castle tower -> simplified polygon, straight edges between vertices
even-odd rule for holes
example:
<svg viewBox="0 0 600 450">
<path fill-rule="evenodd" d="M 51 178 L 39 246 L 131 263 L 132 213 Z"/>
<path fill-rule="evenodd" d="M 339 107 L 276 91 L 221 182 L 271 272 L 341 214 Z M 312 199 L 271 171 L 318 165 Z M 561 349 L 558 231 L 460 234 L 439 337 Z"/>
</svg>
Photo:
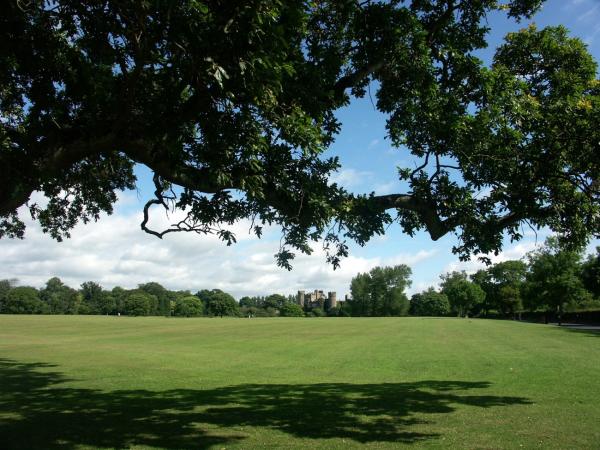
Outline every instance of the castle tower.
<svg viewBox="0 0 600 450">
<path fill-rule="evenodd" d="M 305 291 L 303 290 L 299 290 L 297 294 L 297 303 L 302 307 L 304 307 L 305 303 Z"/>
<path fill-rule="evenodd" d="M 329 293 L 328 291 L 327 304 L 327 310 L 334 308 L 337 306 L 337 296 L 335 291 L 330 291 Z"/>
</svg>

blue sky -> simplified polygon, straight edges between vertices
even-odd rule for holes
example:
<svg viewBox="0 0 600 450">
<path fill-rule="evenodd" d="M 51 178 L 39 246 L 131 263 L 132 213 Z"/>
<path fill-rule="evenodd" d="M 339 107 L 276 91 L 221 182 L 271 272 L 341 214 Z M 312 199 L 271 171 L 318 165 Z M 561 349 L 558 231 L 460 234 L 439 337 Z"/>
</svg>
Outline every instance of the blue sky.
<svg viewBox="0 0 600 450">
<path fill-rule="evenodd" d="M 312 256 L 299 255 L 291 272 L 277 267 L 273 257 L 278 247 L 280 234 L 278 229 L 269 229 L 261 241 L 248 234 L 248 222 L 234 226 L 239 243 L 228 248 L 214 237 L 184 234 L 170 235 L 161 241 L 140 231 L 141 208 L 150 194 L 148 171 L 140 168 L 137 172 L 140 181 L 138 191 L 122 193 L 114 215 L 100 219 L 99 223 L 77 226 L 70 239 L 58 244 L 42 233 L 37 225 L 29 222 L 25 241 L 0 240 L 0 278 L 16 278 L 21 283 L 40 287 L 52 276 L 58 276 L 73 287 L 91 279 L 108 288 L 118 285 L 129 288 L 146 281 L 157 281 L 170 289 L 185 289 L 222 288 L 238 298 L 244 295 L 262 295 L 277 292 L 289 295 L 299 289 L 337 290 L 338 298 L 349 292 L 349 280 L 359 272 L 364 272 L 378 265 L 408 264 L 413 270 L 411 294 L 438 283 L 440 274 L 452 270 L 474 271 L 482 265 L 475 261 L 462 263 L 450 252 L 457 239 L 449 235 L 433 243 L 425 233 L 419 233 L 414 238 L 404 235 L 398 226 L 391 226 L 385 236 L 373 238 L 365 247 L 350 245 L 350 257 L 342 262 L 342 267 L 335 272 L 325 262 L 324 254 L 317 249 Z M 406 150 L 392 148 L 385 136 L 385 116 L 377 112 L 367 95 L 337 113 L 343 124 L 341 133 L 327 154 L 340 156 L 342 168 L 334 179 L 356 193 L 375 192 L 379 194 L 403 191 L 396 175 L 396 166 L 414 164 Z M 490 47 L 479 55 L 487 62 L 504 35 L 534 22 L 539 28 L 561 24 L 586 43 L 596 60 L 600 62 L 600 0 L 550 0 L 532 20 L 517 24 L 498 14 L 488 19 L 491 28 Z M 547 234 L 543 229 L 535 236 L 530 230 L 520 243 L 506 243 L 504 251 L 495 261 L 519 258 L 543 241 Z M 155 221 L 166 225 L 168 218 L 156 216 Z"/>
</svg>

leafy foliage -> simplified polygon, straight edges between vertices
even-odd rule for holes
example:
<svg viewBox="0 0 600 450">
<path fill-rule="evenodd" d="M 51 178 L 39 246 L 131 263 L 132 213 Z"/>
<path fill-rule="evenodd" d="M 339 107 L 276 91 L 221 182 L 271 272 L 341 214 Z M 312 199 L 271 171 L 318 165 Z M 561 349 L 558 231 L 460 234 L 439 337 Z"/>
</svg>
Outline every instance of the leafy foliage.
<svg viewBox="0 0 600 450">
<path fill-rule="evenodd" d="M 543 0 L 471 1 L 310 2 L 291 0 L 142 2 L 60 0 L 50 3 L 36 0 L 25 2 L 9 1 L 0 22 L 0 236 L 23 237 L 24 225 L 16 210 L 25 203 L 45 231 L 60 241 L 79 220 L 90 221 L 112 210 L 118 191 L 135 187 L 134 164 L 145 164 L 154 174 L 155 194 L 145 205 L 142 229 L 160 238 L 172 232 L 215 233 L 229 245 L 237 239 L 228 226 L 245 217 L 253 221 L 252 231 L 260 237 L 264 224 L 278 224 L 284 232 L 277 263 L 289 269 L 295 251 L 311 253 L 311 242 L 321 239 L 334 266 L 348 252 L 348 238 L 362 244 L 396 220 L 408 235 L 425 228 L 434 240 L 450 232 L 460 237 L 454 251 L 464 258 L 501 249 L 503 233 L 519 240 L 521 223 L 557 230 L 574 247 L 599 232 L 599 198 L 600 84 L 596 78 L 596 65 L 581 41 L 569 37 L 564 28 L 527 28 L 509 35 L 497 50 L 492 67 L 486 67 L 474 54 L 486 45 L 487 17 L 499 9 L 516 19 L 532 16 Z M 409 187 L 405 193 L 352 195 L 327 180 L 339 165 L 337 159 L 322 156 L 341 128 L 334 114 L 354 97 L 364 96 L 370 86 L 375 92 L 376 108 L 387 115 L 387 132 L 393 145 L 405 148 L 422 162 L 416 169 L 400 168 L 398 176 Z M 149 216 L 154 208 L 182 210 L 185 217 L 160 232 L 149 227 Z M 27 202 L 34 191 L 42 191 L 49 199 L 47 206 Z"/>
<path fill-rule="evenodd" d="M 156 297 L 158 301 L 158 314 L 167 316 L 170 315 L 170 302 L 174 297 L 160 284 L 156 282 L 150 282 L 148 283 L 141 284 L 137 287 L 141 290 Z"/>
<path fill-rule="evenodd" d="M 229 294 L 224 292 L 219 289 L 214 289 L 210 291 L 206 290 L 200 291 L 195 295 L 205 303 L 207 314 L 213 316 L 236 316 L 238 313 L 238 305 L 234 298 Z"/>
<path fill-rule="evenodd" d="M 3 303 L 2 308 L 3 308 L 2 312 L 9 314 L 39 314 L 48 312 L 47 306 L 40 300 L 38 291 L 35 288 L 26 286 L 16 287 L 9 290 Z"/>
<path fill-rule="evenodd" d="M 477 284 L 467 280 L 467 276 L 465 272 L 454 272 L 442 275 L 441 292 L 447 296 L 452 311 L 459 317 L 465 317 L 469 315 L 473 309 L 478 307 L 485 299 L 486 295 L 482 288 Z"/>
<path fill-rule="evenodd" d="M 567 304 L 576 304 L 586 300 L 590 295 L 585 289 L 579 275 L 581 268 L 581 251 L 573 251 L 564 249 L 556 238 L 549 238 L 543 247 L 533 252 L 528 255 L 529 265 L 529 271 L 527 275 L 527 306 L 532 309 L 536 308 L 554 310 L 561 314 Z"/>
<path fill-rule="evenodd" d="M 141 290 L 134 290 L 125 297 L 123 305 L 123 310 L 127 315 L 134 316 L 147 316 L 152 314 L 157 309 L 158 301 L 156 297 Z"/>
<path fill-rule="evenodd" d="M 409 306 L 408 299 L 403 291 L 410 285 L 411 269 L 404 264 L 392 267 L 376 267 L 368 273 L 360 273 L 351 280 L 351 292 L 352 296 L 351 305 L 352 315 L 361 316 L 399 316 L 407 314 Z"/>
<path fill-rule="evenodd" d="M 286 317 L 302 317 L 304 316 L 304 312 L 301 306 L 297 304 L 288 302 L 282 306 L 280 310 L 280 315 Z"/>
<path fill-rule="evenodd" d="M 450 312 L 450 305 L 447 296 L 444 294 L 436 291 L 432 288 L 429 289 L 421 293 L 414 294 L 411 298 L 410 305 L 410 314 L 416 316 L 447 316 Z"/>
<path fill-rule="evenodd" d="M 596 247 L 596 255 L 590 255 L 587 260 L 583 263 L 581 277 L 585 288 L 595 296 L 600 299 L 600 247 Z"/>
<path fill-rule="evenodd" d="M 204 306 L 202 301 L 198 297 L 194 296 L 187 296 L 185 297 L 179 298 L 175 301 L 174 316 L 192 317 L 204 315 Z"/>
<path fill-rule="evenodd" d="M 0 312 L 3 312 L 3 306 L 7 298 L 9 291 L 14 287 L 15 281 L 15 280 L 6 279 L 2 279 L 1 281 L 0 279 Z"/>
<path fill-rule="evenodd" d="M 481 306 L 481 310 L 486 313 L 490 310 L 495 310 L 504 315 L 510 315 L 522 309 L 522 292 L 524 288 L 525 279 L 528 268 L 525 262 L 518 260 L 509 260 L 494 264 L 484 270 L 480 270 L 471 276 L 471 280 L 482 288 L 486 295 L 484 300 Z"/>
<path fill-rule="evenodd" d="M 80 297 L 77 291 L 67 286 L 57 277 L 53 277 L 46 282 L 46 287 L 40 291 L 40 298 L 48 305 L 49 311 L 53 314 L 77 314 L 80 302 Z"/>
</svg>

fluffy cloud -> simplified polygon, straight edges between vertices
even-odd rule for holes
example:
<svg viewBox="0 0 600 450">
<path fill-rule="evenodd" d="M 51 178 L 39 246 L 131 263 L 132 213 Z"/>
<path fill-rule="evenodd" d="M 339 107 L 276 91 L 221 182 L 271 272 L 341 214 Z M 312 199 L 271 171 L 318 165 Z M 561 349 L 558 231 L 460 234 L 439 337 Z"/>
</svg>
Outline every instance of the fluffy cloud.
<svg viewBox="0 0 600 450">
<path fill-rule="evenodd" d="M 490 258 L 490 259 L 493 264 L 509 260 L 517 260 L 523 258 L 528 253 L 544 243 L 543 242 L 529 241 L 523 241 L 508 248 L 497 255 L 491 254 L 485 255 Z M 475 273 L 478 269 L 485 269 L 487 266 L 482 262 L 475 258 L 469 261 L 462 261 L 456 260 L 447 265 L 444 272 L 460 271 L 464 270 L 469 274 Z"/>
<path fill-rule="evenodd" d="M 25 240 L 0 240 L 0 278 L 17 278 L 19 283 L 41 287 L 51 276 L 57 276 L 74 288 L 86 281 L 96 281 L 106 288 L 117 286 L 132 288 L 143 282 L 156 281 L 171 289 L 187 289 L 220 288 L 239 298 L 244 295 L 262 295 L 276 292 L 291 294 L 300 289 L 336 290 L 341 298 L 348 291 L 351 278 L 359 272 L 365 272 L 379 265 L 407 264 L 411 266 L 432 258 L 436 252 L 432 250 L 401 254 L 388 258 L 351 256 L 345 259 L 339 269 L 334 271 L 326 262 L 323 250 L 316 245 L 313 255 L 298 255 L 293 263 L 294 270 L 290 271 L 277 267 L 274 259 L 279 243 L 279 230 L 267 229 L 264 238 L 260 240 L 248 234 L 249 223 L 241 222 L 232 227 L 239 242 L 229 247 L 213 235 L 202 236 L 189 233 L 172 233 L 161 240 L 140 231 L 141 212 L 135 208 L 128 212 L 119 211 L 113 216 L 103 216 L 99 222 L 85 225 L 80 224 L 73 230 L 71 238 L 59 244 L 43 233 L 37 224 L 29 220 Z M 166 217 L 159 215 L 152 220 L 156 229 L 169 224 Z M 137 204 L 137 200 L 125 197 L 119 205 Z"/>
<path fill-rule="evenodd" d="M 333 174 L 331 178 L 331 182 L 337 183 L 338 185 L 350 190 L 353 188 L 360 186 L 364 183 L 372 179 L 374 175 L 372 172 L 366 171 L 362 171 L 351 168 L 345 168 Z"/>
</svg>

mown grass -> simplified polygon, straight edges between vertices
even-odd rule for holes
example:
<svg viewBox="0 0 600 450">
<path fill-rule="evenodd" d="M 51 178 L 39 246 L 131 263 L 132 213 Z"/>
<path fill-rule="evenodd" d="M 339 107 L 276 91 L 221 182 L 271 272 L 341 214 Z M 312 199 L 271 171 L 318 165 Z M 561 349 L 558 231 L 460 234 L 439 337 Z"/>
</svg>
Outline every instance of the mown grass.
<svg viewBox="0 0 600 450">
<path fill-rule="evenodd" d="M 240 447 L 347 448 L 359 446 L 429 448 L 544 448 L 569 449 L 600 448 L 600 334 L 579 333 L 550 326 L 487 320 L 416 318 L 229 319 L 183 319 L 108 317 L 0 316 L 0 448 L 218 448 Z"/>
</svg>

